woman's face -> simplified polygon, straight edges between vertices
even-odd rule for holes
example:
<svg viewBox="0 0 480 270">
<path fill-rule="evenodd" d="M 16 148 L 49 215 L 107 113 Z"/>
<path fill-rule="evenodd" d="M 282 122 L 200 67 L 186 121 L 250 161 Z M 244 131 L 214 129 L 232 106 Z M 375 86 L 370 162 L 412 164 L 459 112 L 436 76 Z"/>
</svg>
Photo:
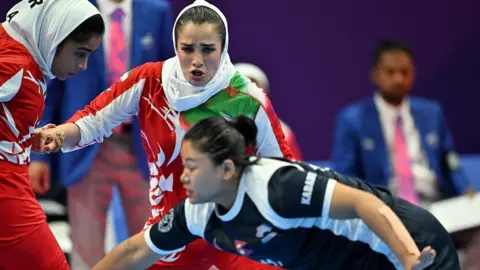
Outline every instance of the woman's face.
<svg viewBox="0 0 480 270">
<path fill-rule="evenodd" d="M 58 47 L 55 55 L 53 60 L 51 69 L 53 74 L 60 80 L 65 80 L 70 77 L 83 70 L 86 70 L 89 56 L 95 51 L 97 50 L 102 40 L 102 36 L 98 35 L 93 35 L 89 40 L 84 43 L 74 42 L 76 41 L 70 40 L 65 42 Z"/>
<path fill-rule="evenodd" d="M 194 24 L 193 22 L 189 22 L 179 28 L 177 35 L 177 50 L 181 68 L 186 80 L 193 86 L 201 86 L 207 84 L 214 76 L 218 69 L 222 52 L 222 42 L 221 37 L 218 31 L 218 25 L 210 23 Z"/>
</svg>

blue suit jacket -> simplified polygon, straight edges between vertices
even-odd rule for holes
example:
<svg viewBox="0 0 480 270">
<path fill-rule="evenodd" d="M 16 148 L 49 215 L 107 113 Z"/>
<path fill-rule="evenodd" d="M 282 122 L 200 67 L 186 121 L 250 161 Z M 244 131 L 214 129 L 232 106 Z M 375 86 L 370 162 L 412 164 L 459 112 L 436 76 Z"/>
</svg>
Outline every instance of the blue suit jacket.
<svg viewBox="0 0 480 270">
<path fill-rule="evenodd" d="M 337 171 L 344 174 L 354 176 L 365 180 L 372 184 L 387 187 L 389 179 L 392 174 L 392 170 L 378 112 L 373 97 L 358 102 L 342 110 L 339 114 L 337 119 L 332 156 L 332 167 Z M 450 197 L 463 193 L 470 184 L 467 180 L 458 162 L 458 156 L 454 150 L 453 140 L 444 117 L 441 105 L 437 102 L 421 98 L 410 97 L 410 107 L 414 122 L 419 134 L 422 147 L 431 169 L 435 172 L 438 183 L 445 196 Z"/>
<path fill-rule="evenodd" d="M 130 68 L 135 67 L 147 62 L 161 61 L 170 58 L 174 55 L 172 36 L 173 23 L 172 12 L 167 0 L 132 0 L 132 20 L 130 58 Z M 49 123 L 61 124 L 67 120 L 78 110 L 82 109 L 109 86 L 107 80 L 107 73 L 103 45 L 101 45 L 98 51 L 91 55 L 86 70 L 63 82 L 55 79 L 49 82 L 45 108 L 39 127 Z M 58 180 L 57 184 L 69 185 L 81 180 L 89 170 L 100 145 L 94 145 L 66 154 L 60 153 L 49 155 L 32 155 L 32 160 L 44 160 L 50 162 L 53 183 Z M 134 118 L 133 125 L 133 130 L 135 154 L 144 175 L 148 180 L 148 166 L 140 138 L 140 127 L 138 121 Z M 90 1 L 95 5 L 95 1 Z"/>
</svg>

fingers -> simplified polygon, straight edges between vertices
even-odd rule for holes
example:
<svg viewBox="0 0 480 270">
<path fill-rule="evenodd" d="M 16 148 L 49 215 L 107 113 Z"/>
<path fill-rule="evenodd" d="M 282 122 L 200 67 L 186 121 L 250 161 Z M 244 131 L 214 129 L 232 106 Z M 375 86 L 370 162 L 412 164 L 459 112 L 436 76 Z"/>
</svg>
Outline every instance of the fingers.
<svg viewBox="0 0 480 270">
<path fill-rule="evenodd" d="M 37 134 L 38 139 L 37 137 L 35 140 L 35 151 L 42 153 L 54 153 L 59 151 L 63 145 L 65 139 L 63 131 L 59 130 L 55 131 L 54 129 L 52 130 L 45 130 Z"/>
<path fill-rule="evenodd" d="M 64 133 L 63 131 L 59 131 L 56 133 L 55 142 L 56 144 L 54 150 L 53 148 L 52 152 L 58 152 L 61 148 L 63 145 L 65 137 L 64 138 Z"/>
<path fill-rule="evenodd" d="M 51 143 L 54 137 L 48 132 L 47 133 L 48 130 L 56 127 L 56 125 L 51 123 L 41 127 L 34 130 L 32 141 L 32 149 L 34 152 L 38 152 L 42 153 L 41 148 L 45 145 Z"/>
<path fill-rule="evenodd" d="M 432 264 L 434 260 L 436 255 L 436 251 L 429 246 L 423 249 L 420 255 L 419 259 L 416 264 L 412 267 L 412 270 L 419 270 L 424 269 L 428 267 Z"/>
<path fill-rule="evenodd" d="M 54 128 L 57 126 L 55 124 L 51 123 L 50 123 L 46 125 L 41 128 L 42 130 L 45 129 Z"/>
</svg>

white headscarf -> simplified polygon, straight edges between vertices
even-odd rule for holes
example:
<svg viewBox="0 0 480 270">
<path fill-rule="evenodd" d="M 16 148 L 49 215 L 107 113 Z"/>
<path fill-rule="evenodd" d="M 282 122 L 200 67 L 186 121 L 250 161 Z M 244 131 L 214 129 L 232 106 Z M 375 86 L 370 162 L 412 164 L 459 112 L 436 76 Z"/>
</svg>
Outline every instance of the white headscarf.
<svg viewBox="0 0 480 270">
<path fill-rule="evenodd" d="M 177 17 L 172 34 L 176 56 L 165 61 L 162 72 L 162 84 L 168 101 L 171 107 L 178 111 L 183 111 L 188 110 L 206 102 L 209 98 L 228 86 L 236 71 L 230 60 L 228 53 L 228 49 L 229 37 L 227 20 L 221 11 L 216 7 L 203 0 L 197 0 L 192 4 L 183 9 Z M 226 37 L 225 44 L 223 48 L 218 69 L 213 78 L 205 86 L 193 86 L 186 80 L 181 68 L 178 57 L 175 41 L 175 26 L 180 18 L 187 10 L 197 6 L 204 6 L 210 8 L 218 14 L 224 23 L 226 30 Z"/>
<path fill-rule="evenodd" d="M 8 18 L 2 25 L 8 34 L 27 48 L 39 66 L 42 72 L 49 80 L 55 77 L 52 73 L 51 69 L 53 60 L 58 45 L 77 27 L 88 18 L 99 13 L 96 7 L 87 0 L 43 0 L 43 3 L 32 6 L 35 2 L 30 3 L 26 0 L 23 0 L 14 6 L 7 14 L 17 11 L 18 13 L 8 23 Z"/>
<path fill-rule="evenodd" d="M 236 70 L 243 74 L 245 76 L 254 80 L 258 82 L 261 88 L 268 92 L 269 89 L 269 81 L 267 76 L 262 69 L 261 70 L 258 66 L 248 63 L 236 63 L 235 66 Z"/>
</svg>

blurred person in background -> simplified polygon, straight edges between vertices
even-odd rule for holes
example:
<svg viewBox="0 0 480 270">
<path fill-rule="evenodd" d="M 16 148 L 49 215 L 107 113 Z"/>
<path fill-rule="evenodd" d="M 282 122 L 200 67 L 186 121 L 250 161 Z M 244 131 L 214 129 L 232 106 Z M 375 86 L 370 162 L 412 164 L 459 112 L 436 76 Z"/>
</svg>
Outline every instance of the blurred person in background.
<svg viewBox="0 0 480 270">
<path fill-rule="evenodd" d="M 107 212 L 112 198 L 113 187 L 117 187 L 122 200 L 129 234 L 134 234 L 142 229 L 145 221 L 148 217 L 149 201 L 148 167 L 140 137 L 140 126 L 137 118 L 133 117 L 114 130 L 113 135 L 102 144 L 97 144 L 67 155 L 60 153 L 53 155 L 33 155 L 29 170 L 33 189 L 38 194 L 43 194 L 49 190 L 51 181 L 67 186 L 67 203 L 72 241 L 71 268 L 75 270 L 82 269 L 90 269 L 105 255 L 104 248 Z M 87 70 L 65 81 L 55 80 L 49 82 L 49 92 L 46 102 L 45 112 L 39 125 L 50 123 L 63 123 L 78 110 L 83 108 L 130 69 L 144 63 L 164 60 L 174 55 L 170 36 L 173 25 L 172 13 L 168 1 L 164 0 L 98 0 L 90 2 L 97 6 L 105 20 L 106 32 L 99 50 L 93 54 Z"/>
<path fill-rule="evenodd" d="M 242 73 L 247 77 L 260 88 L 264 90 L 264 91 L 270 97 L 270 87 L 268 78 L 264 71 L 257 66 L 249 63 L 238 63 L 234 65 L 238 72 Z M 284 122 L 280 119 L 281 126 L 283 131 L 285 135 L 285 139 L 290 147 L 292 151 L 295 160 L 303 161 L 303 158 L 293 130 Z"/>
<path fill-rule="evenodd" d="M 338 172 L 363 179 L 372 184 L 389 188 L 396 195 L 412 203 L 425 206 L 436 201 L 464 194 L 474 195 L 473 187 L 465 175 L 460 164 L 458 155 L 454 148 L 453 137 L 447 125 L 441 104 L 436 101 L 409 95 L 415 79 L 414 56 L 409 45 L 401 41 L 386 40 L 379 43 L 374 52 L 374 64 L 371 70 L 371 79 L 376 88 L 373 96 L 357 102 L 341 110 L 338 115 L 333 139 L 332 166 Z"/>
</svg>

